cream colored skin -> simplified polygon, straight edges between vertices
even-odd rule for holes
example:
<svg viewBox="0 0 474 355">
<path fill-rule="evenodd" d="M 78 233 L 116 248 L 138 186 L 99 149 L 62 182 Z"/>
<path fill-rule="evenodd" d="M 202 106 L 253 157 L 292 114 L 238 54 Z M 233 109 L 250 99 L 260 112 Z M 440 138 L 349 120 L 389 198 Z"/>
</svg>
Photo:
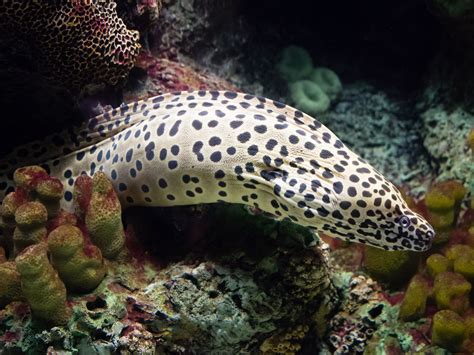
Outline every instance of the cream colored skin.
<svg viewBox="0 0 474 355">
<path fill-rule="evenodd" d="M 73 178 L 85 173 L 90 175 L 99 170 L 104 171 L 112 181 L 123 205 L 164 206 L 188 205 L 221 201 L 251 205 L 281 218 L 289 218 L 295 222 L 332 236 L 391 250 L 410 250 L 423 251 L 429 248 L 434 235 L 432 227 L 419 215 L 409 209 L 397 189 L 378 172 L 344 145 L 332 132 L 313 118 L 293 108 L 271 100 L 238 93 L 210 91 L 195 91 L 168 94 L 124 106 L 94 118 L 76 131 L 77 136 L 62 134 L 61 139 L 49 137 L 44 144 L 54 146 L 35 159 L 27 159 L 39 148 L 33 143 L 24 147 L 28 152 L 27 157 L 21 160 L 21 165 L 29 165 L 44 161 L 51 174 L 61 178 L 66 190 L 64 207 L 70 207 Z M 0 178 L 10 184 L 5 173 Z M 19 147 L 10 157 L 19 155 Z"/>
</svg>

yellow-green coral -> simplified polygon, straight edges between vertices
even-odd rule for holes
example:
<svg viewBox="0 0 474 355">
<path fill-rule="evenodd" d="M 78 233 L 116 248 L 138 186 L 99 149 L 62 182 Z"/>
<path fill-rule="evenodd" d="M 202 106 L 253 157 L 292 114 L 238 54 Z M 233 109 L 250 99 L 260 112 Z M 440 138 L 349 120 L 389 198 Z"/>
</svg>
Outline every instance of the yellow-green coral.
<svg viewBox="0 0 474 355">
<path fill-rule="evenodd" d="M 429 212 L 429 220 L 435 229 L 439 231 L 445 230 L 452 226 L 456 220 L 459 210 L 460 204 L 466 193 L 466 188 L 458 181 L 451 180 L 435 184 L 428 192 L 425 198 L 425 202 Z"/>
<path fill-rule="evenodd" d="M 34 316 L 52 325 L 63 325 L 67 323 L 71 315 L 71 311 L 66 301 L 66 289 L 64 284 L 49 262 L 47 255 L 47 249 L 45 243 L 30 246 L 24 250 L 21 254 L 16 257 L 16 266 L 20 275 L 22 291 L 31 309 Z"/>
<path fill-rule="evenodd" d="M 115 258 L 123 249 L 125 241 L 125 236 L 121 219 L 121 205 L 111 183 L 103 172 L 97 172 L 92 179 L 92 193 L 85 217 L 86 226 L 91 238 L 92 242 L 99 247 L 105 257 L 110 258 Z"/>
<path fill-rule="evenodd" d="M 420 275 L 415 275 L 410 282 L 401 305 L 400 304 L 399 318 L 404 321 L 413 321 L 418 319 L 424 316 L 426 308 L 426 304 L 430 289 L 429 286 L 428 281 Z"/>
<path fill-rule="evenodd" d="M 0 307 L 3 307 L 13 301 L 22 299 L 22 293 L 20 279 L 20 275 L 17 270 L 14 262 L 4 262 L 0 264 Z"/>
<path fill-rule="evenodd" d="M 46 240 L 47 234 L 46 224 L 48 215 L 47 211 L 43 204 L 36 202 L 27 202 L 18 207 L 15 213 L 15 221 L 17 226 L 14 231 L 13 238 L 15 254 L 17 254 L 23 250 L 27 246 L 41 242 Z"/>
<path fill-rule="evenodd" d="M 434 278 L 437 275 L 442 272 L 449 271 L 451 270 L 452 266 L 452 262 L 447 258 L 443 255 L 439 254 L 432 254 L 426 259 L 427 270 L 430 276 Z"/>
<path fill-rule="evenodd" d="M 471 284 L 461 275 L 457 273 L 446 271 L 447 272 L 442 272 L 437 275 L 434 280 L 434 293 L 435 299 L 438 309 L 448 309 L 461 314 L 469 308 L 469 296 L 471 289 Z"/>
<path fill-rule="evenodd" d="M 432 339 L 433 344 L 434 344 L 451 351 L 457 351 L 461 348 L 465 335 L 466 327 L 462 318 L 456 313 L 450 310 L 441 310 L 435 314 L 433 318 Z"/>
<path fill-rule="evenodd" d="M 52 231 L 48 237 L 48 247 L 50 252 L 53 265 L 58 272 L 61 279 L 66 285 L 68 290 L 80 292 L 86 292 L 95 289 L 105 276 L 105 268 L 100 250 L 95 245 L 84 245 L 84 238 L 80 229 L 71 225 L 62 225 Z"/>
<path fill-rule="evenodd" d="M 364 261 L 364 267 L 371 276 L 380 281 L 385 282 L 394 287 L 400 286 L 402 284 L 413 275 L 416 270 L 419 258 L 418 254 L 410 251 L 387 251 L 377 248 L 366 246 L 365 248 Z"/>
</svg>

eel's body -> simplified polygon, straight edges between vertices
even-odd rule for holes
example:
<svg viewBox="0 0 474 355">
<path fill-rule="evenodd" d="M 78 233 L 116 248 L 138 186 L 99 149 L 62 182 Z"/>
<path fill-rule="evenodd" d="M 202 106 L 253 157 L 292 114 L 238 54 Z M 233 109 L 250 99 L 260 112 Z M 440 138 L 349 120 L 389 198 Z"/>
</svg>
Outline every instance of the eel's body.
<svg viewBox="0 0 474 355">
<path fill-rule="evenodd" d="M 0 189 L 3 194 L 12 188 L 11 173 L 17 165 L 41 164 L 53 175 L 61 178 L 66 190 L 64 201 L 66 208 L 71 201 L 74 178 L 84 173 L 91 175 L 98 170 L 104 171 L 111 179 L 124 205 L 165 206 L 186 205 L 224 201 L 255 206 L 280 218 L 289 218 L 293 221 L 333 236 L 392 250 L 407 249 L 421 251 L 429 248 L 434 234 L 432 227 L 420 216 L 409 209 L 397 189 L 378 172 L 344 145 L 333 133 L 316 120 L 289 106 L 268 99 L 232 92 L 200 91 L 168 94 L 118 108 L 92 119 L 83 127 L 75 131 L 49 137 L 45 143 L 36 142 L 15 150 L 0 167 Z"/>
</svg>

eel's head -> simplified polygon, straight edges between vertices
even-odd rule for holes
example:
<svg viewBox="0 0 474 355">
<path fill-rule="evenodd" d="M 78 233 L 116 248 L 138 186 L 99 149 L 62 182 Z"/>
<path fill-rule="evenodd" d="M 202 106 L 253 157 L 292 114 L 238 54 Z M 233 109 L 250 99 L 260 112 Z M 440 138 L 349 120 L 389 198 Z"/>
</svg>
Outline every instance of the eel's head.
<svg viewBox="0 0 474 355">
<path fill-rule="evenodd" d="M 291 186 L 291 179 L 286 180 L 290 185 L 282 181 L 282 187 L 278 189 L 282 197 L 292 196 L 294 208 L 290 209 L 288 216 L 295 221 L 330 236 L 345 240 L 366 244 L 387 250 L 401 250 L 424 251 L 430 248 L 435 234 L 431 225 L 421 216 L 410 209 L 398 189 L 365 161 L 351 152 L 347 150 L 347 159 L 342 159 L 326 164 L 325 160 L 319 161 L 323 166 L 313 160 L 310 166 L 306 167 L 307 173 L 300 175 L 296 173 L 292 174 L 308 188 L 302 193 L 294 195 L 296 185 Z"/>
<path fill-rule="evenodd" d="M 317 228 L 328 235 L 369 245 L 388 250 L 401 250 L 424 251 L 430 248 L 435 234 L 432 226 L 420 215 L 410 209 L 398 189 L 368 164 L 362 164 L 344 180 L 342 191 L 332 194 L 331 203 L 331 213 L 325 218 L 326 222 Z"/>
</svg>

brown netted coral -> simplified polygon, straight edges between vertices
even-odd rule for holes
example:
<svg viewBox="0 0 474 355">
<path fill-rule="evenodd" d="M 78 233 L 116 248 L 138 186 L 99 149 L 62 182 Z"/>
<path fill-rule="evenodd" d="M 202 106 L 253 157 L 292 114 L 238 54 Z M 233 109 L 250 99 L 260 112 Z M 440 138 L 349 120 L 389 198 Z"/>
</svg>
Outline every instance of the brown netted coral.
<svg viewBox="0 0 474 355">
<path fill-rule="evenodd" d="M 21 42 L 26 43 L 28 47 L 33 48 L 32 52 L 39 67 L 45 75 L 74 91 L 78 91 L 90 84 L 108 84 L 113 85 L 126 76 L 131 68 L 140 49 L 138 32 L 129 30 L 117 15 L 115 2 L 92 0 L 87 1 L 73 0 L 56 2 L 11 0 L 0 3 L 0 33 L 12 39 L 12 43 Z"/>
</svg>

